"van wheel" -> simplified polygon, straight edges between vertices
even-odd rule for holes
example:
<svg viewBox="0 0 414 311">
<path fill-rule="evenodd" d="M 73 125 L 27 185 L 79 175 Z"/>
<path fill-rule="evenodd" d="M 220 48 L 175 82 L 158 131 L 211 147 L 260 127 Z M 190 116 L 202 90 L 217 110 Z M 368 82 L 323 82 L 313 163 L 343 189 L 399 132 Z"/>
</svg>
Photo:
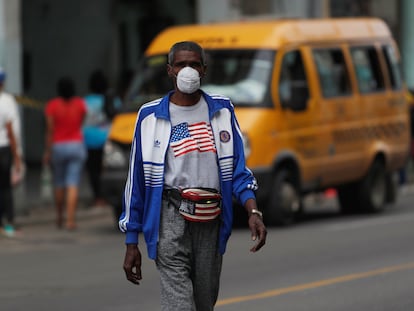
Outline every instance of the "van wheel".
<svg viewBox="0 0 414 311">
<path fill-rule="evenodd" d="M 293 223 L 302 210 L 302 204 L 300 194 L 297 187 L 294 182 L 294 179 L 291 172 L 285 169 L 282 169 L 276 173 L 269 197 L 269 202 L 266 210 L 264 214 L 264 220 L 271 225 L 280 225 L 285 226 Z"/>
<path fill-rule="evenodd" d="M 360 183 L 359 188 L 360 206 L 362 211 L 371 212 L 379 212 L 384 210 L 386 204 L 387 196 L 387 174 L 385 170 L 385 167 L 383 162 L 377 159 L 375 160 L 368 173 L 365 177 Z"/>
</svg>

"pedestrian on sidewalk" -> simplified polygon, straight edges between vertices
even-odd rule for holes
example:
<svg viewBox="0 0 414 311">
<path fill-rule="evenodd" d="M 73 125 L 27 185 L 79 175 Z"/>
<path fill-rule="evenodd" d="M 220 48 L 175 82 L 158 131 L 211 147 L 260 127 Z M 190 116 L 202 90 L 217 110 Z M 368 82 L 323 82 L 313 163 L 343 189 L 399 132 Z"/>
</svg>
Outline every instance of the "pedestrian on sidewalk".
<svg viewBox="0 0 414 311">
<path fill-rule="evenodd" d="M 88 153 L 86 165 L 89 183 L 92 189 L 93 199 L 92 206 L 101 206 L 106 204 L 102 197 L 101 188 L 101 180 L 103 160 L 103 150 L 109 131 L 110 123 L 110 119 L 107 115 L 105 107 L 106 99 L 106 94 L 108 90 L 108 81 L 104 74 L 101 70 L 96 70 L 91 75 L 89 79 L 89 89 L 90 91 L 84 98 L 87 108 L 87 113 L 83 128 L 83 134 Z"/>
<path fill-rule="evenodd" d="M 16 175 L 20 175 L 22 171 L 22 164 L 21 153 L 19 150 L 19 143 L 17 127 L 20 123 L 19 116 L 17 112 L 17 104 L 13 96 L 4 91 L 4 85 L 6 78 L 6 74 L 3 68 L 0 68 L 0 226 L 2 233 L 9 237 L 13 237 L 15 234 L 14 221 L 14 210 L 12 177 L 12 173 Z M 6 218 L 6 224 L 3 224 L 3 218 Z"/>
<path fill-rule="evenodd" d="M 200 79 L 204 76 L 206 67 L 204 50 L 197 43 L 185 41 L 173 44 L 168 56 L 167 72 L 176 88 L 161 99 L 145 104 L 138 112 L 134 137 L 132 144 L 129 172 L 124 195 L 124 209 L 119 221 L 120 229 L 126 233 L 126 251 L 124 261 L 124 269 L 127 279 L 136 285 L 142 281 L 141 266 L 141 252 L 138 246 L 138 234 L 143 231 L 149 257 L 155 261 L 161 280 L 161 305 L 163 311 L 200 310 L 213 310 L 218 296 L 223 254 L 232 229 L 233 207 L 233 196 L 243 205 L 248 214 L 252 239 L 256 241 L 250 251 L 257 252 L 266 242 L 266 230 L 255 200 L 256 181 L 250 170 L 246 168 L 242 139 L 232 104 L 229 99 L 217 95 L 211 96 L 200 90 Z"/>
<path fill-rule="evenodd" d="M 50 100 L 47 104 L 45 110 L 46 122 L 47 128 L 46 133 L 44 157 L 43 158 L 44 165 L 51 165 L 53 177 L 54 195 L 56 210 L 56 224 L 59 229 L 63 226 L 64 216 L 64 206 L 66 206 L 66 229 L 71 230 L 76 229 L 76 211 L 78 203 L 79 189 L 80 182 L 85 160 L 87 155 L 87 151 L 83 141 L 82 126 L 86 113 L 86 106 L 84 101 L 81 97 L 76 96 L 75 85 L 72 79 L 68 77 L 62 77 L 57 84 L 57 90 L 58 96 Z"/>
</svg>

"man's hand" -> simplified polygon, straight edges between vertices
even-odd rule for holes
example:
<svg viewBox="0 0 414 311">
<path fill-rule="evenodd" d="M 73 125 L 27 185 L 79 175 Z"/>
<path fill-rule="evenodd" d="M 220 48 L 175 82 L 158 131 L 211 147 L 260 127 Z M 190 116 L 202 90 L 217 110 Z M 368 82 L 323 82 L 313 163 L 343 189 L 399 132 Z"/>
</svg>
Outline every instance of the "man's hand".
<svg viewBox="0 0 414 311">
<path fill-rule="evenodd" d="M 248 199 L 245 203 L 245 208 L 248 214 L 249 220 L 248 218 L 248 223 L 251 233 L 252 240 L 257 242 L 250 250 L 251 252 L 255 252 L 261 249 L 264 245 L 266 241 L 267 232 L 260 213 L 257 208 L 256 200 L 252 199 Z"/>
<path fill-rule="evenodd" d="M 141 254 L 139 249 L 137 245 L 133 244 L 127 244 L 126 252 L 123 266 L 124 272 L 125 270 L 126 277 L 129 281 L 137 285 L 139 285 L 142 278 L 141 271 Z"/>
<path fill-rule="evenodd" d="M 263 223 L 262 219 L 259 215 L 255 214 L 250 214 L 248 224 L 251 231 L 252 240 L 257 242 L 250 250 L 251 252 L 255 252 L 259 250 L 265 245 L 267 233 L 265 226 Z"/>
</svg>

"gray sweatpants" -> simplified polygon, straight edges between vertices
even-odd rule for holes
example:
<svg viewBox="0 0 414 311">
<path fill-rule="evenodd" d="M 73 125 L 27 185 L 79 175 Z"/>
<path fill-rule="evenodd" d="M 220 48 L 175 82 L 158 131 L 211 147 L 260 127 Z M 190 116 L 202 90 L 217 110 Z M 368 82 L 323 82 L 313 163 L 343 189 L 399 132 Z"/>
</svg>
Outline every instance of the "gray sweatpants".
<svg viewBox="0 0 414 311">
<path fill-rule="evenodd" d="M 213 311 L 218 295 L 222 260 L 222 256 L 218 251 L 218 236 L 220 223 L 219 219 L 207 223 L 186 221 L 169 201 L 163 200 L 156 265 L 160 274 L 161 286 L 161 305 L 162 311 Z"/>
</svg>

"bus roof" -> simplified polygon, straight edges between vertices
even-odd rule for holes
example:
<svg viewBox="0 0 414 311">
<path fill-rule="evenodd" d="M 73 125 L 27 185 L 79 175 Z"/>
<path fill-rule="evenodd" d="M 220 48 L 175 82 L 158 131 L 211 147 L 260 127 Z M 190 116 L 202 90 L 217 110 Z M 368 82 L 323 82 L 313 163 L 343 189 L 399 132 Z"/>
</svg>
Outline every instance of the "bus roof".
<svg viewBox="0 0 414 311">
<path fill-rule="evenodd" d="M 330 18 L 326 19 L 288 19 L 261 21 L 243 21 L 223 23 L 203 24 L 186 25 L 167 28 L 154 39 L 147 50 L 146 54 L 151 55 L 168 52 L 169 48 L 176 42 L 188 40 L 198 42 L 204 49 L 219 48 L 261 48 L 276 49 L 283 45 L 309 41 L 315 42 L 325 42 L 339 40 L 364 40 L 376 38 L 390 38 L 391 34 L 385 22 L 377 18 Z"/>
</svg>

